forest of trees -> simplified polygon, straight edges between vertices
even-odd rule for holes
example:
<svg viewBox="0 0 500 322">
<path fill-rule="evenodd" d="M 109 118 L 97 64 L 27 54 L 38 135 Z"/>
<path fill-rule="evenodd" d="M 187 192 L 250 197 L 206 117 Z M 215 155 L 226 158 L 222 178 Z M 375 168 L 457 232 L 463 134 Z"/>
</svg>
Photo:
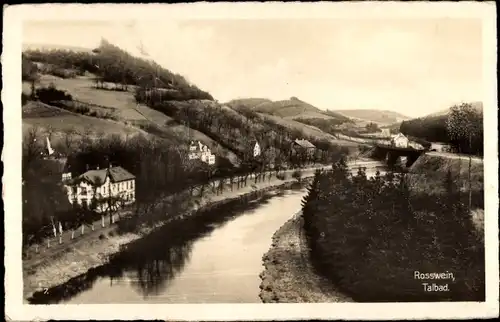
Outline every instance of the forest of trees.
<svg viewBox="0 0 500 322">
<path fill-rule="evenodd" d="M 440 116 L 428 117 L 414 119 L 402 122 L 400 126 L 400 132 L 404 134 L 424 139 L 431 142 L 444 142 L 452 145 L 457 152 L 466 154 L 483 155 L 483 115 L 482 111 L 476 110 L 469 104 L 462 104 L 457 106 L 452 107 L 449 114 Z M 468 126 L 467 133 L 461 131 L 460 135 L 454 135 L 449 122 L 453 117 L 453 115 L 458 116 L 454 119 L 456 124 L 461 123 Z"/>
<path fill-rule="evenodd" d="M 130 85 L 140 86 L 144 88 L 166 88 L 171 90 L 172 97 L 165 96 L 165 99 L 185 100 L 190 99 L 203 99 L 214 100 L 210 94 L 189 83 L 185 78 L 166 69 L 154 62 L 135 57 L 105 40 L 102 40 L 100 46 L 92 51 L 84 52 L 78 52 L 67 50 L 28 50 L 23 53 L 23 60 L 45 63 L 45 72 L 61 77 L 71 77 L 88 72 L 96 75 L 96 82 L 111 82 L 125 86 Z"/>
<path fill-rule="evenodd" d="M 368 179 L 362 168 L 356 175 L 349 175 L 345 161 L 341 160 L 328 172 L 318 172 L 303 202 L 304 229 L 310 249 L 310 255 L 315 268 L 356 301 L 423 301 L 446 300 L 479 301 L 484 300 L 485 285 L 484 266 L 484 244 L 475 230 L 466 205 L 466 195 L 459 190 L 450 172 L 443 184 L 446 188 L 446 193 L 441 195 L 428 195 L 414 192 L 409 185 L 406 175 L 389 173 Z M 414 271 L 427 272 L 440 272 L 444 270 L 455 273 L 456 281 L 442 281 L 449 284 L 449 292 L 424 292 L 422 282 L 436 282 L 414 279 Z M 483 198 L 478 193 L 474 199 L 475 207 L 482 207 Z"/>
</svg>

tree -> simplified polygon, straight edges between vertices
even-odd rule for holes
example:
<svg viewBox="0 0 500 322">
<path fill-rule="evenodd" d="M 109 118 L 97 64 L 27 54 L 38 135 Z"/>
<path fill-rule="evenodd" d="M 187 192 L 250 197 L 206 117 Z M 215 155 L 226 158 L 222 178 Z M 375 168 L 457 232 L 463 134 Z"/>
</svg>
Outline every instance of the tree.
<svg viewBox="0 0 500 322">
<path fill-rule="evenodd" d="M 465 141 L 467 145 L 469 158 L 468 171 L 468 182 L 469 196 L 468 205 L 469 211 L 471 211 L 472 197 L 471 167 L 472 159 L 472 144 L 475 139 L 482 134 L 482 115 L 470 104 L 464 103 L 462 104 L 451 107 L 446 124 L 449 136 L 457 140 L 459 149 L 461 148 L 461 143 Z"/>
<path fill-rule="evenodd" d="M 39 72 L 37 65 L 31 61 L 27 59 L 25 55 L 23 53 L 22 60 L 22 80 L 25 81 L 29 82 L 31 86 L 31 98 L 34 99 L 36 95 L 35 85 L 38 80 L 39 80 L 39 76 L 38 72 Z"/>
<path fill-rule="evenodd" d="M 372 133 L 380 131 L 379 130 L 378 125 L 375 123 L 372 122 L 368 123 L 365 127 L 368 132 L 368 133 Z"/>
</svg>

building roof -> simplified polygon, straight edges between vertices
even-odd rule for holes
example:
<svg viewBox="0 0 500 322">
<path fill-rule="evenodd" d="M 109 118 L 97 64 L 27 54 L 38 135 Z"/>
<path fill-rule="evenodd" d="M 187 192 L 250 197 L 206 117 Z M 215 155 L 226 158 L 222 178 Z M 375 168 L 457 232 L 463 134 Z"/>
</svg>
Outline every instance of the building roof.
<svg viewBox="0 0 500 322">
<path fill-rule="evenodd" d="M 396 134 L 391 136 L 392 139 L 401 138 L 406 138 L 406 136 L 404 134 L 400 133 Z"/>
<path fill-rule="evenodd" d="M 109 168 L 109 172 L 111 179 L 112 182 L 118 182 L 135 179 L 135 176 L 123 168 L 119 166 L 115 167 Z"/>
<path fill-rule="evenodd" d="M 106 178 L 109 174 L 110 179 L 113 183 L 135 179 L 135 176 L 123 168 L 119 166 L 117 167 L 113 167 L 109 168 L 94 170 L 90 170 L 75 178 L 68 183 L 75 183 L 79 181 L 84 180 L 94 185 L 99 185 L 103 184 L 106 180 Z"/>
<path fill-rule="evenodd" d="M 296 144 L 304 148 L 315 148 L 315 147 L 312 143 L 307 140 L 299 139 L 301 140 L 297 139 L 293 142 Z"/>
</svg>

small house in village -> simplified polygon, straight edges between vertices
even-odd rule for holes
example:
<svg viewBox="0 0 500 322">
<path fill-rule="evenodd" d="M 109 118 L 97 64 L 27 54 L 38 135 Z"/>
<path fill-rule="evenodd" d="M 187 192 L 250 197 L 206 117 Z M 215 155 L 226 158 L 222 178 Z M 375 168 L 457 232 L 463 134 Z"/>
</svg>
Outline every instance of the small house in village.
<svg viewBox="0 0 500 322">
<path fill-rule="evenodd" d="M 105 169 L 100 169 L 90 170 L 72 179 L 71 171 L 62 173 L 62 180 L 67 192 L 69 202 L 74 205 L 76 204 L 83 207 L 91 207 L 97 212 L 104 212 L 110 210 L 115 210 L 120 207 L 135 202 L 135 176 L 120 166 L 111 166 Z"/>
<path fill-rule="evenodd" d="M 299 153 L 304 153 L 304 152 L 309 155 L 314 155 L 316 148 L 312 143 L 307 140 L 303 139 L 297 139 L 292 142 L 292 152 Z"/>
<path fill-rule="evenodd" d="M 391 145 L 395 147 L 402 148 L 408 148 L 409 144 L 409 140 L 406 136 L 401 133 L 398 133 L 398 134 L 391 136 Z"/>
<path fill-rule="evenodd" d="M 207 145 L 205 145 L 199 141 L 191 141 L 190 143 L 189 150 L 189 154 L 188 156 L 189 160 L 193 160 L 197 159 L 210 165 L 216 164 L 215 163 L 215 156 L 211 151 Z"/>
</svg>

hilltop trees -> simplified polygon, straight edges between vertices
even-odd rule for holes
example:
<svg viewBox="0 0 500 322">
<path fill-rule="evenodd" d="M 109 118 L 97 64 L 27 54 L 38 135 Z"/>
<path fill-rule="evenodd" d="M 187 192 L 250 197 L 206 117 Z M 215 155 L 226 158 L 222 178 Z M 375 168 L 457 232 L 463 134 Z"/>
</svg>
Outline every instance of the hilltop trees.
<svg viewBox="0 0 500 322">
<path fill-rule="evenodd" d="M 472 198 L 471 167 L 471 154 L 473 150 L 473 146 L 477 147 L 483 145 L 483 137 L 482 120 L 483 118 L 482 113 L 480 113 L 469 104 L 464 103 L 458 106 L 453 106 L 450 110 L 446 123 L 447 132 L 449 136 L 458 147 L 460 153 L 465 147 L 469 155 L 468 173 L 469 193 L 469 212 L 471 209 Z"/>
<path fill-rule="evenodd" d="M 459 153 L 463 153 L 477 155 L 483 155 L 483 127 L 482 123 L 483 113 L 471 104 L 467 103 L 451 107 L 447 115 L 419 118 L 402 122 L 400 126 L 400 132 L 406 135 L 424 139 L 431 142 L 443 142 L 451 144 Z"/>
</svg>

